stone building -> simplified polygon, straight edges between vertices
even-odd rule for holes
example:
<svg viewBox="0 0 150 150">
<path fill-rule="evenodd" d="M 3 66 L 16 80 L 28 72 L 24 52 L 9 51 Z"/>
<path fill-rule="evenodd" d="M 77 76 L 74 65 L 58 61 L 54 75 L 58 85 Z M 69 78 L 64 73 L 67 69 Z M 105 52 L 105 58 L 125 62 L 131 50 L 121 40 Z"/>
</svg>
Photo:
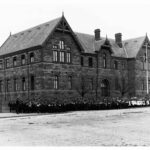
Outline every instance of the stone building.
<svg viewBox="0 0 150 150">
<path fill-rule="evenodd" d="M 94 35 L 74 32 L 71 28 L 64 16 L 62 16 L 49 22 L 42 24 L 16 34 L 10 35 L 6 41 L 2 45 L 0 49 L 0 112 L 9 112 L 8 102 L 14 103 L 18 99 L 24 101 L 28 101 L 33 100 L 39 102 L 47 103 L 51 105 L 73 103 L 78 103 L 77 97 L 89 97 L 90 102 L 97 103 L 101 102 L 101 97 L 126 96 L 124 95 L 134 96 L 146 94 L 146 67 L 145 58 L 146 54 L 145 47 L 148 42 L 148 56 L 150 56 L 149 49 L 149 40 L 147 36 L 126 40 L 122 40 L 122 34 L 120 33 L 115 34 L 115 39 L 110 39 L 106 37 L 102 37 L 100 29 L 94 30 Z"/>
</svg>

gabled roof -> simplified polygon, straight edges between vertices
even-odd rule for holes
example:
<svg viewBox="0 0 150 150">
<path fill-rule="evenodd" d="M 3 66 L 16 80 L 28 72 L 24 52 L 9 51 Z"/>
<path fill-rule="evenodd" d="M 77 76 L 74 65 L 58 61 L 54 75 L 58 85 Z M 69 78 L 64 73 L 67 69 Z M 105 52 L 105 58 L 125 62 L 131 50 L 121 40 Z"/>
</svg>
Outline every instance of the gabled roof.
<svg viewBox="0 0 150 150">
<path fill-rule="evenodd" d="M 135 58 L 137 55 L 144 42 L 146 38 L 146 36 L 142 36 L 144 37 L 140 37 L 126 40 L 123 41 L 123 44 L 127 52 L 128 58 Z"/>
<path fill-rule="evenodd" d="M 43 24 L 39 25 L 24 31 L 11 35 L 8 38 L 1 47 L 0 50 L 0 55 L 2 55 L 14 52 L 21 50 L 30 48 L 31 47 L 42 45 L 57 25 L 60 22 L 61 18 L 57 18 L 57 19 L 52 20 Z"/>
<path fill-rule="evenodd" d="M 104 43 L 106 39 L 107 38 L 102 37 L 101 40 L 97 41 L 95 41 L 94 35 L 92 35 L 81 33 L 76 32 L 75 34 L 76 34 L 79 40 L 85 51 L 85 53 L 96 53 L 94 52 L 100 50 L 100 48 Z M 120 48 L 116 43 L 115 40 L 111 39 L 108 39 L 111 45 L 112 50 L 113 54 L 111 55 L 118 57 L 124 57 L 126 58 L 127 56 L 124 48 Z"/>
</svg>

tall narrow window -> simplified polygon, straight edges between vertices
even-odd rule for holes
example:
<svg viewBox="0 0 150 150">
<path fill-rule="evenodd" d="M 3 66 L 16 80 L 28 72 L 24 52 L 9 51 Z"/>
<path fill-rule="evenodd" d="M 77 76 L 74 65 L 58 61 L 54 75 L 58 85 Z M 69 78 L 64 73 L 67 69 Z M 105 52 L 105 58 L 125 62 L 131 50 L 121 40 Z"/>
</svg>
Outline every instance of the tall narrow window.
<svg viewBox="0 0 150 150">
<path fill-rule="evenodd" d="M 13 57 L 13 66 L 17 66 L 17 57 Z"/>
<path fill-rule="evenodd" d="M 54 76 L 54 89 L 58 89 L 58 84 L 59 80 L 58 82 L 58 76 Z"/>
<path fill-rule="evenodd" d="M 72 89 L 72 77 L 70 75 L 68 78 L 68 85 L 69 89 Z"/>
<path fill-rule="evenodd" d="M 142 82 L 141 86 L 142 84 L 141 89 L 144 90 L 144 81 L 142 81 Z"/>
<path fill-rule="evenodd" d="M 0 60 L 0 69 L 4 68 L 3 67 L 3 62 L 4 61 Z"/>
<path fill-rule="evenodd" d="M 33 75 L 31 77 L 31 90 L 34 90 L 35 88 L 35 79 Z"/>
<path fill-rule="evenodd" d="M 22 90 L 25 91 L 26 89 L 26 81 L 24 76 L 22 79 Z"/>
<path fill-rule="evenodd" d="M 81 57 L 81 66 L 84 66 L 84 59 L 85 58 Z"/>
<path fill-rule="evenodd" d="M 61 51 L 60 52 L 60 62 L 64 62 L 65 60 L 65 54 L 64 56 L 65 53 Z"/>
<path fill-rule="evenodd" d="M 4 61 L 6 61 L 6 68 L 8 68 L 10 64 L 9 63 L 9 58 L 8 58 Z"/>
<path fill-rule="evenodd" d="M 103 54 L 102 58 L 103 56 L 103 68 L 106 68 L 106 54 Z"/>
<path fill-rule="evenodd" d="M 7 79 L 6 84 L 6 88 L 7 92 L 10 92 L 10 79 Z"/>
<path fill-rule="evenodd" d="M 58 61 L 58 51 L 53 51 L 53 61 L 56 62 Z"/>
<path fill-rule="evenodd" d="M 89 67 L 93 67 L 93 61 L 92 57 L 89 57 L 88 64 L 89 62 Z"/>
<path fill-rule="evenodd" d="M 115 90 L 118 90 L 119 88 L 118 78 L 116 76 L 115 81 Z"/>
<path fill-rule="evenodd" d="M 59 41 L 59 47 L 60 49 L 64 49 L 64 41 Z"/>
<path fill-rule="evenodd" d="M 90 78 L 89 81 L 90 86 L 89 84 L 90 91 L 91 90 L 93 90 L 94 85 L 93 87 L 94 82 L 93 84 L 93 78 Z"/>
<path fill-rule="evenodd" d="M 25 63 L 25 55 L 21 55 L 21 64 L 24 65 Z"/>
<path fill-rule="evenodd" d="M 34 52 L 30 53 L 30 63 L 33 63 L 34 61 L 34 53 L 32 53 Z"/>
<path fill-rule="evenodd" d="M 18 91 L 18 87 L 17 80 L 15 77 L 14 82 L 14 91 Z"/>
<path fill-rule="evenodd" d="M 118 62 L 116 61 L 114 61 L 114 69 L 118 69 Z"/>
<path fill-rule="evenodd" d="M 0 92 L 2 92 L 2 81 L 0 79 Z"/>
<path fill-rule="evenodd" d="M 66 59 L 67 63 L 70 63 L 71 61 L 71 54 L 72 53 L 68 52 L 66 54 Z"/>
</svg>

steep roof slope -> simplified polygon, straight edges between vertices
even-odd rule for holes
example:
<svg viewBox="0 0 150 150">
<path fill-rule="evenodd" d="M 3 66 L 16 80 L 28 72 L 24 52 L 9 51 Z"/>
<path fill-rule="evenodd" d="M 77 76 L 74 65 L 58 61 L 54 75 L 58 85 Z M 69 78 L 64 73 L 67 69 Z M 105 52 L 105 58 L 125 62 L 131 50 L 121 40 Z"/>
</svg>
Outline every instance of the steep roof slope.
<svg viewBox="0 0 150 150">
<path fill-rule="evenodd" d="M 56 26 L 59 22 L 61 19 L 62 18 L 58 18 L 53 20 L 52 20 L 43 24 L 39 25 L 29 29 L 12 35 L 8 37 L 8 38 L 1 47 L 0 50 L 0 55 L 2 55 L 14 52 L 25 49 L 36 46 L 40 45 L 44 44 L 43 43 L 51 33 Z"/>
<path fill-rule="evenodd" d="M 80 42 L 85 50 L 85 53 L 93 53 L 96 51 L 94 50 L 98 50 L 100 49 L 100 45 L 101 47 L 104 43 L 106 38 L 102 37 L 101 40 L 97 41 L 95 41 L 94 35 L 92 35 L 81 33 L 76 32 L 75 34 L 76 34 Z M 111 39 L 107 39 L 109 40 L 112 47 L 113 55 L 113 56 L 120 57 L 126 57 L 124 58 L 128 57 L 126 55 L 125 49 L 124 48 L 120 48 L 115 42 L 115 40 Z"/>
<path fill-rule="evenodd" d="M 146 36 L 142 36 L 144 37 L 140 37 L 126 40 L 123 41 L 124 47 L 125 47 L 129 58 L 135 58 L 137 55 L 142 45 L 145 40 Z"/>
</svg>

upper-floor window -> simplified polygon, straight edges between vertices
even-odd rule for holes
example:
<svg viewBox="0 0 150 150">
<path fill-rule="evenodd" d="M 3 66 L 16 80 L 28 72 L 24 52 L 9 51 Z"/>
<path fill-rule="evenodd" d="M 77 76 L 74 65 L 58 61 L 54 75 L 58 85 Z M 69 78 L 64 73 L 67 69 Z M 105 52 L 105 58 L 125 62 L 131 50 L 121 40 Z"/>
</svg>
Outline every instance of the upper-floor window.
<svg viewBox="0 0 150 150">
<path fill-rule="evenodd" d="M 106 68 L 106 60 L 107 62 L 106 58 L 106 54 L 104 53 L 102 57 L 103 63 L 103 68 Z"/>
<path fill-rule="evenodd" d="M 8 68 L 10 66 L 9 59 L 8 57 L 5 61 L 6 63 L 6 68 Z"/>
<path fill-rule="evenodd" d="M 123 60 L 122 65 L 122 69 L 125 69 L 125 62 Z"/>
<path fill-rule="evenodd" d="M 118 61 L 114 61 L 114 69 L 118 69 Z"/>
<path fill-rule="evenodd" d="M 3 60 L 0 60 L 0 69 L 4 68 L 3 67 Z"/>
<path fill-rule="evenodd" d="M 54 89 L 58 89 L 58 87 L 59 81 L 58 76 L 54 76 Z"/>
<path fill-rule="evenodd" d="M 68 52 L 66 54 L 66 59 L 67 63 L 70 63 L 71 61 L 71 54 L 72 53 Z"/>
<path fill-rule="evenodd" d="M 64 51 L 60 51 L 60 62 L 65 62 L 65 52 Z"/>
<path fill-rule="evenodd" d="M 81 66 L 84 66 L 84 59 L 81 55 Z"/>
<path fill-rule="evenodd" d="M 34 90 L 35 88 L 35 78 L 32 74 L 31 79 L 31 90 Z"/>
<path fill-rule="evenodd" d="M 56 62 L 58 61 L 58 51 L 53 51 L 53 61 Z"/>
<path fill-rule="evenodd" d="M 91 57 L 89 57 L 88 61 L 89 67 L 93 67 L 93 58 Z"/>
<path fill-rule="evenodd" d="M 21 64 L 24 65 L 25 63 L 25 55 L 23 55 L 25 54 L 21 55 Z"/>
<path fill-rule="evenodd" d="M 57 49 L 58 47 L 58 45 L 53 45 L 53 49 Z"/>
<path fill-rule="evenodd" d="M 64 41 L 59 41 L 59 47 L 60 49 L 64 49 Z"/>
<path fill-rule="evenodd" d="M 144 80 L 142 80 L 141 89 L 144 90 Z"/>
<path fill-rule="evenodd" d="M 13 66 L 17 66 L 17 57 L 13 57 Z"/>
<path fill-rule="evenodd" d="M 33 63 L 34 61 L 34 53 L 32 53 L 34 52 L 30 53 L 30 63 Z"/>
</svg>

